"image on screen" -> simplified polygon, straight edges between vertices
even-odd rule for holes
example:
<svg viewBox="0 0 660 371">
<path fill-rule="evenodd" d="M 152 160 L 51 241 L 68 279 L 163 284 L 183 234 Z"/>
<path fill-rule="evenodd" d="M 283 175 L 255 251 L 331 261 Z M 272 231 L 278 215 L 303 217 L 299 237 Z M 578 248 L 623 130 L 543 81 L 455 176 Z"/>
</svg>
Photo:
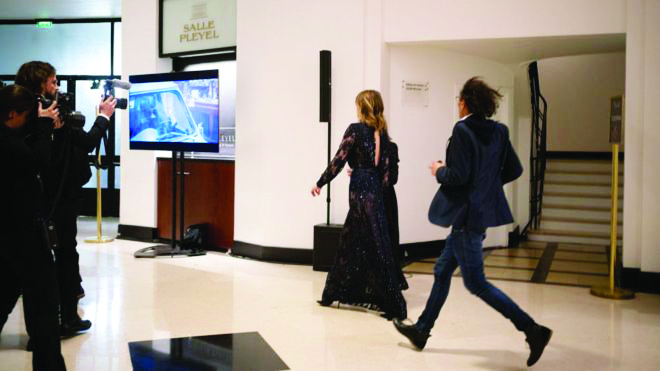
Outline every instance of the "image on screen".
<svg viewBox="0 0 660 371">
<path fill-rule="evenodd" d="M 131 76 L 129 80 L 132 85 L 129 91 L 129 125 L 130 149 L 136 149 L 208 152 L 217 152 L 219 147 L 219 95 L 217 71 L 178 72 L 177 73 Z"/>
</svg>

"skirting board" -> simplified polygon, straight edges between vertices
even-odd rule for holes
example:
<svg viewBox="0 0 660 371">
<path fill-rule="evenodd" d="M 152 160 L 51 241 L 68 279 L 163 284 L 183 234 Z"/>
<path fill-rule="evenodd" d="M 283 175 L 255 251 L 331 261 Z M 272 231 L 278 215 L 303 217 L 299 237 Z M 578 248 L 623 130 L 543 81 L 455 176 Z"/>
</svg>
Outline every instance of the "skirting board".
<svg viewBox="0 0 660 371">
<path fill-rule="evenodd" d="M 311 265 L 312 263 L 313 251 L 309 249 L 285 248 L 277 247 L 264 246 L 238 241 L 234 241 L 234 244 L 231 250 L 232 255 L 247 257 L 258 260 L 285 263 Z"/>
<path fill-rule="evenodd" d="M 136 241 L 143 242 L 158 242 L 158 228 L 119 224 L 118 229 L 118 234 L 117 238 L 120 239 Z"/>
<path fill-rule="evenodd" d="M 622 273 L 621 281 L 622 288 L 640 292 L 656 294 L 660 294 L 660 273 L 654 272 L 643 272 L 638 268 L 623 268 Z"/>
<path fill-rule="evenodd" d="M 309 249 L 288 248 L 264 246 L 239 241 L 235 241 L 231 252 L 232 255 L 248 257 L 257 260 L 297 264 L 312 265 L 313 259 L 313 250 Z M 420 259 L 439 256 L 445 244 L 445 240 L 436 240 L 432 241 L 400 244 L 407 251 L 409 259 Z M 118 227 L 118 239 L 146 242 L 157 242 L 159 241 L 157 228 L 120 224 Z M 509 234 L 510 247 L 513 247 L 511 241 L 518 241 L 518 235 L 519 229 L 517 228 Z"/>
</svg>

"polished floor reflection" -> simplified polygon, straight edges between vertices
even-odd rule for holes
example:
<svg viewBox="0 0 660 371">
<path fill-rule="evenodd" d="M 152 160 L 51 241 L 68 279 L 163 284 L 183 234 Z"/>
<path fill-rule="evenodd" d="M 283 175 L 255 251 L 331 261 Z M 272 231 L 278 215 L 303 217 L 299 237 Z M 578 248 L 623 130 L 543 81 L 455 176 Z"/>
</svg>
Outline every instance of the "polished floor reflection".
<svg viewBox="0 0 660 371">
<path fill-rule="evenodd" d="M 390 323 L 375 313 L 348 307 L 321 307 L 315 301 L 321 297 L 326 274 L 313 271 L 310 266 L 265 263 L 218 253 L 188 258 L 134 259 L 133 252 L 149 244 L 121 240 L 105 244 L 86 244 L 81 240 L 96 233 L 93 221 L 80 222 L 80 261 L 86 296 L 81 301 L 81 315 L 94 323 L 87 333 L 62 341 L 63 353 L 69 370 L 122 371 L 133 369 L 128 343 L 165 339 L 189 338 L 224 334 L 257 333 L 290 370 L 524 370 L 528 352 L 524 337 L 510 323 L 467 291 L 459 277 L 453 278 L 449 297 L 423 353 L 415 351 Z M 660 295 L 639 294 L 631 301 L 613 301 L 591 296 L 588 288 L 502 280 L 492 281 L 538 321 L 554 330 L 551 342 L 534 370 L 658 370 L 660 363 Z M 22 311 L 18 307 L 12 314 L 0 338 L 0 370 L 30 370 L 31 354 L 24 350 L 27 340 Z M 416 320 L 424 306 L 434 278 L 430 275 L 413 274 L 408 279 L 411 288 L 404 292 L 410 318 Z M 116 223 L 106 225 L 109 235 L 116 231 Z"/>
<path fill-rule="evenodd" d="M 158 370 L 175 370 L 179 371 L 190 370 L 208 370 L 237 371 L 241 370 L 268 371 L 289 370 L 287 366 L 257 332 L 202 336 L 134 342 L 129 343 L 130 352 L 133 369 L 137 371 Z"/>
<path fill-rule="evenodd" d="M 595 285 L 609 286 L 609 267 L 606 246 L 530 241 L 523 241 L 519 247 L 491 249 L 484 251 L 484 270 L 487 278 L 494 280 L 505 280 L 585 287 L 591 287 Z M 416 274 L 432 274 L 436 258 L 428 258 L 413 262 L 405 267 L 406 272 Z M 459 268 L 454 276 L 460 276 Z"/>
</svg>

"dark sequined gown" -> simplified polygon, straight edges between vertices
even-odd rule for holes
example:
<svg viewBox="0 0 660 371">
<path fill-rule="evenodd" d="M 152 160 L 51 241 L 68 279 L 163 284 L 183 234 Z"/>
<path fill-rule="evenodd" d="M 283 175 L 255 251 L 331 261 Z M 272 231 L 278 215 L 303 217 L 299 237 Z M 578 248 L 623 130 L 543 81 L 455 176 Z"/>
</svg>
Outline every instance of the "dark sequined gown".
<svg viewBox="0 0 660 371">
<path fill-rule="evenodd" d="M 335 261 L 328 274 L 323 294 L 322 301 L 327 302 L 338 301 L 342 303 L 357 305 L 373 308 L 385 312 L 388 317 L 407 318 L 406 303 L 401 291 L 409 288 L 401 272 L 401 268 L 395 262 L 388 231 L 388 225 L 383 200 L 383 174 L 374 164 L 375 148 L 374 129 L 363 124 L 357 123 L 349 126 L 345 133 L 339 150 L 317 183 L 321 187 L 331 181 L 342 169 L 347 161 L 352 170 L 349 189 L 349 209 L 343 229 Z"/>
</svg>

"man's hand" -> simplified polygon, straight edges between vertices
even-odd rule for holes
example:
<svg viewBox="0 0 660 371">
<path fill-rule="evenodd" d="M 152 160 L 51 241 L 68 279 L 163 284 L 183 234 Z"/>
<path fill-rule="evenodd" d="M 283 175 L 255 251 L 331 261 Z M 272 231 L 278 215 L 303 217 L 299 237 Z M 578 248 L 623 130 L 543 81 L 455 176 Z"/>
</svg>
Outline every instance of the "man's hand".
<svg viewBox="0 0 660 371">
<path fill-rule="evenodd" d="M 432 162 L 430 166 L 429 167 L 431 171 L 431 174 L 435 177 L 437 172 L 440 168 L 445 167 L 444 163 L 442 161 L 438 161 L 436 162 Z"/>
<path fill-rule="evenodd" d="M 57 116 L 54 120 L 54 129 L 59 129 L 64 126 L 64 122 L 58 114 Z"/>
<path fill-rule="evenodd" d="M 312 196 L 315 196 L 313 197 L 320 195 L 321 188 L 315 185 L 314 185 L 311 191 Z"/>
<path fill-rule="evenodd" d="M 61 121 L 59 118 L 59 111 L 57 107 L 57 101 L 53 101 L 53 102 L 49 108 L 44 110 L 42 107 L 42 103 L 40 101 L 38 104 L 38 117 L 45 117 L 50 118 L 56 123 L 55 128 L 57 128 L 61 127 L 62 125 Z M 59 127 L 57 125 L 59 122 Z"/>
<path fill-rule="evenodd" d="M 115 110 L 116 104 L 117 106 L 117 101 L 114 97 L 110 96 L 109 96 L 99 104 L 99 113 L 104 115 L 110 118 L 113 114 Z"/>
</svg>

